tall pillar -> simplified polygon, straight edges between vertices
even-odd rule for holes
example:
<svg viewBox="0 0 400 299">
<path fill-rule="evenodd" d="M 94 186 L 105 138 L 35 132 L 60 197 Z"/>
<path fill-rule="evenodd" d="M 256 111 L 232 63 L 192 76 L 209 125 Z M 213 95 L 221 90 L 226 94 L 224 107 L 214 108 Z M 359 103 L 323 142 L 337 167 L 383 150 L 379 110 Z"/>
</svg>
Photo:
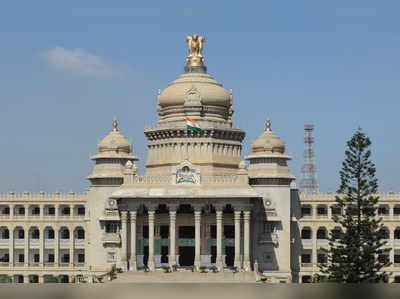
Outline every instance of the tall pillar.
<svg viewBox="0 0 400 299">
<path fill-rule="evenodd" d="M 244 259 L 243 266 L 246 272 L 251 270 L 250 261 L 249 249 L 250 245 L 250 216 L 251 212 L 249 211 L 244 211 Z"/>
<path fill-rule="evenodd" d="M 127 211 L 121 211 L 121 261 L 123 269 L 126 270 L 127 268 Z"/>
<path fill-rule="evenodd" d="M 44 246 L 44 228 L 42 227 L 40 227 L 39 234 L 39 240 L 40 244 L 39 247 L 39 263 L 40 267 L 43 267 L 44 261 Z"/>
<path fill-rule="evenodd" d="M 74 255 L 75 237 L 75 231 L 74 231 L 71 226 L 70 231 L 70 239 L 71 239 L 69 251 L 69 257 L 70 255 L 69 262 L 69 266 L 72 267 L 74 266 Z"/>
<path fill-rule="evenodd" d="M 240 225 L 241 215 L 241 211 L 236 211 L 234 212 L 235 230 L 235 249 L 234 266 L 238 268 L 236 269 L 241 269 L 240 254 L 240 238 L 241 232 L 240 234 L 240 229 L 241 223 Z"/>
<path fill-rule="evenodd" d="M 195 209 L 194 213 L 195 219 L 195 253 L 194 266 L 195 266 L 197 270 L 199 270 L 201 263 L 201 259 L 200 255 L 201 251 L 201 236 L 200 232 L 201 226 L 201 206 L 196 206 Z"/>
<path fill-rule="evenodd" d="M 153 271 L 155 270 L 154 257 L 154 227 L 155 211 L 149 209 L 148 212 L 148 217 L 149 237 L 149 251 L 148 264 L 148 268 L 151 270 L 149 271 Z"/>
<path fill-rule="evenodd" d="M 24 228 L 24 266 L 27 267 L 29 266 L 29 228 L 30 227 L 26 226 Z"/>
<path fill-rule="evenodd" d="M 131 234 L 130 238 L 131 244 L 130 265 L 130 269 L 131 271 L 135 271 L 137 270 L 136 255 L 136 221 L 137 211 L 135 210 L 131 211 L 130 212 L 130 220 L 131 230 Z"/>
<path fill-rule="evenodd" d="M 10 227 L 9 228 L 9 265 L 11 268 L 14 267 L 14 233 L 14 227 L 12 226 Z"/>
<path fill-rule="evenodd" d="M 59 243 L 59 228 L 57 225 L 55 228 L 54 226 L 55 234 L 54 252 L 54 257 L 55 267 L 58 267 L 59 263 L 59 250 L 60 246 Z"/>
<path fill-rule="evenodd" d="M 318 269 L 317 264 L 317 227 L 313 227 L 312 234 L 312 253 L 311 258 L 313 272 L 316 269 Z"/>
<path fill-rule="evenodd" d="M 222 223 L 223 213 L 222 208 L 217 208 L 216 211 L 216 215 L 217 235 L 217 245 L 216 243 L 217 251 L 216 262 L 216 266 L 219 270 L 223 270 L 222 253 Z"/>
<path fill-rule="evenodd" d="M 170 228 L 170 237 L 169 256 L 169 264 L 171 267 L 175 265 L 177 265 L 176 256 L 176 214 L 177 206 L 175 205 L 171 206 L 170 204 L 169 208 L 170 224 L 169 230 Z"/>
</svg>

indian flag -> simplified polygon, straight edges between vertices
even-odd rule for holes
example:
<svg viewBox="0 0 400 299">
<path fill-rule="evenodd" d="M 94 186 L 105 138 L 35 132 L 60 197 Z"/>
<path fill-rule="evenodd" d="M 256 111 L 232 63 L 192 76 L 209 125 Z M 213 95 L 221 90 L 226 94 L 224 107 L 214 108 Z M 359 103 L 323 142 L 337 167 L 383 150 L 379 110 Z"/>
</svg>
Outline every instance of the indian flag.
<svg viewBox="0 0 400 299">
<path fill-rule="evenodd" d="M 201 132 L 202 130 L 195 120 L 191 119 L 190 117 L 186 117 L 186 119 L 187 129 L 190 130 L 197 132 Z"/>
</svg>

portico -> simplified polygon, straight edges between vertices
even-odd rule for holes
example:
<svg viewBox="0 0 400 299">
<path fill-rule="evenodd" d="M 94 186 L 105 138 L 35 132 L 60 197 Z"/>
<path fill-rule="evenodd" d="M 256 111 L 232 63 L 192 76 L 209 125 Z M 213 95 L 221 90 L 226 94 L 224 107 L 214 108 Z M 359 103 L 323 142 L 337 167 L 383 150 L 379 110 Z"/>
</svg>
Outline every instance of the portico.
<svg viewBox="0 0 400 299">
<path fill-rule="evenodd" d="M 205 203 L 201 204 L 179 203 L 169 203 L 156 205 L 144 202 L 133 207 L 128 204 L 129 210 L 121 211 L 121 214 L 126 214 L 130 216 L 120 218 L 127 223 L 121 223 L 121 242 L 122 252 L 126 251 L 129 258 L 129 266 L 127 263 L 125 268 L 132 271 L 147 266 L 150 271 L 154 271 L 155 268 L 175 265 L 179 267 L 192 266 L 197 270 L 202 266 L 210 267 L 215 266 L 221 271 L 227 267 L 243 268 L 243 262 L 250 261 L 249 246 L 246 242 L 250 242 L 249 230 L 243 229 L 247 227 L 243 219 L 243 214 L 250 215 L 251 206 L 248 201 L 244 203 Z M 130 234 L 126 228 L 130 225 Z M 227 248 L 233 248 L 228 252 Z M 246 270 L 250 270 L 247 266 Z"/>
</svg>

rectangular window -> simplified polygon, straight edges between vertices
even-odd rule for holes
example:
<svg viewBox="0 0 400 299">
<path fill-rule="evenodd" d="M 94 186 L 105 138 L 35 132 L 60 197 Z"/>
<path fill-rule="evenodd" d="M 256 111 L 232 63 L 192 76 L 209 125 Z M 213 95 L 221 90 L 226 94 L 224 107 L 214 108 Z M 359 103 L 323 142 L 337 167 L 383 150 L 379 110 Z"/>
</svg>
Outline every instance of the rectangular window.
<svg viewBox="0 0 400 299">
<path fill-rule="evenodd" d="M 378 215 L 388 215 L 389 213 L 389 211 L 387 207 L 385 206 L 379 206 L 378 209 Z"/>
<path fill-rule="evenodd" d="M 34 263 L 39 263 L 39 254 L 34 254 L 33 259 Z"/>
<path fill-rule="evenodd" d="M 301 262 L 304 263 L 311 263 L 311 255 L 309 254 L 302 254 L 301 257 Z"/>
<path fill-rule="evenodd" d="M 48 215 L 55 215 L 55 207 L 49 207 L 48 210 Z"/>
<path fill-rule="evenodd" d="M 302 206 L 301 208 L 302 216 L 311 216 L 312 212 L 311 212 L 312 210 L 310 206 Z"/>
<path fill-rule="evenodd" d="M 389 260 L 389 256 L 385 254 L 382 254 L 378 256 L 378 258 L 379 262 L 383 263 L 387 263 Z"/>
<path fill-rule="evenodd" d="M 24 239 L 24 230 L 19 230 L 18 233 L 18 239 Z"/>
<path fill-rule="evenodd" d="M 333 206 L 331 209 L 332 213 L 332 215 L 341 215 L 341 207 L 337 206 Z"/>
<path fill-rule="evenodd" d="M 78 207 L 77 212 L 78 215 L 80 216 L 84 216 L 85 214 L 85 207 Z"/>
<path fill-rule="evenodd" d="M 19 254 L 18 257 L 18 261 L 19 263 L 23 263 L 24 261 L 24 254 Z"/>
<path fill-rule="evenodd" d="M 49 254 L 48 257 L 48 262 L 50 263 L 54 263 L 54 254 Z"/>
<path fill-rule="evenodd" d="M 320 207 L 322 206 L 318 207 L 317 208 L 317 215 L 320 216 L 325 216 L 327 215 L 327 211 L 326 207 Z"/>
<path fill-rule="evenodd" d="M 32 210 L 32 215 L 40 215 L 40 208 L 38 207 L 34 207 Z"/>
<path fill-rule="evenodd" d="M 394 263 L 398 264 L 399 262 L 400 264 L 400 255 L 399 254 L 395 254 L 394 257 Z"/>
<path fill-rule="evenodd" d="M 117 232 L 118 224 L 114 222 L 107 222 L 105 226 L 106 233 L 115 233 Z"/>
<path fill-rule="evenodd" d="M 327 263 L 327 258 L 326 254 L 318 254 L 317 257 L 317 263 Z"/>
<path fill-rule="evenodd" d="M 80 253 L 79 255 L 78 253 L 78 263 L 84 263 L 85 261 L 85 254 Z"/>
<path fill-rule="evenodd" d="M 62 262 L 65 263 L 69 263 L 70 258 L 69 255 L 70 254 L 64 254 L 62 257 Z"/>
<path fill-rule="evenodd" d="M 397 207 L 394 207 L 393 211 L 394 215 L 399 216 L 400 214 L 400 207 L 396 206 Z"/>
</svg>

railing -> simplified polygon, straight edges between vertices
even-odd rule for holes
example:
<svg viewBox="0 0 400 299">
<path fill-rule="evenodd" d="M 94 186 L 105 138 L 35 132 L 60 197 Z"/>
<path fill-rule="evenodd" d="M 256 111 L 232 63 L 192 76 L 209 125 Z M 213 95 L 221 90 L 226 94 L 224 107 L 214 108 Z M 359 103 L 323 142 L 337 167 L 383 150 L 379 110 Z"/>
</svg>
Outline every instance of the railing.
<svg viewBox="0 0 400 299">
<path fill-rule="evenodd" d="M 10 217 L 10 215 L 8 214 L 4 215 L 0 215 L 0 219 L 9 219 Z"/>
<path fill-rule="evenodd" d="M 31 237 L 30 242 L 30 243 L 35 244 L 39 243 L 40 241 L 40 239 L 32 239 Z"/>
<path fill-rule="evenodd" d="M 307 244 L 311 244 L 312 243 L 312 239 L 301 239 L 302 243 Z"/>
<path fill-rule="evenodd" d="M 0 244 L 8 244 L 9 243 L 9 239 L 0 239 Z"/>
<path fill-rule="evenodd" d="M 55 265 L 55 263 L 53 262 L 45 262 L 44 265 L 46 267 L 54 267 Z"/>
<path fill-rule="evenodd" d="M 119 233 L 103 233 L 102 238 L 102 242 L 107 243 L 107 242 L 112 243 L 120 243 L 121 239 Z"/>
<path fill-rule="evenodd" d="M 311 263 L 301 263 L 301 266 L 304 267 L 311 267 L 314 265 Z"/>
<path fill-rule="evenodd" d="M 69 267 L 70 264 L 65 262 L 62 262 L 58 264 L 60 265 L 58 266 L 63 267 Z"/>
<path fill-rule="evenodd" d="M 25 240 L 26 239 L 16 239 L 14 240 L 16 244 L 23 244 Z"/>
</svg>

